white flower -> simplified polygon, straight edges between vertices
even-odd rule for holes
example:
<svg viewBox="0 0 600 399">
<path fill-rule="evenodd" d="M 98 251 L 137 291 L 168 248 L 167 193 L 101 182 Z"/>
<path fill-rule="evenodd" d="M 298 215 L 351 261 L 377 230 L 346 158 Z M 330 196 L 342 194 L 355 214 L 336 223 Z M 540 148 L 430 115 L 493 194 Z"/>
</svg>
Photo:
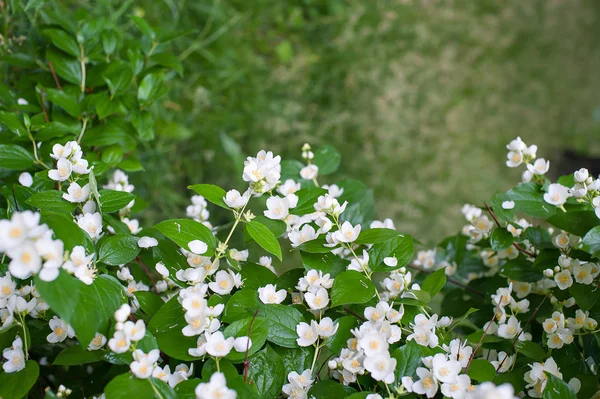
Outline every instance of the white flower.
<svg viewBox="0 0 600 399">
<path fill-rule="evenodd" d="M 508 150 L 513 151 L 523 151 L 527 150 L 527 146 L 522 140 L 519 136 L 517 138 L 511 141 L 506 147 Z"/>
<path fill-rule="evenodd" d="M 498 327 L 498 333 L 497 331 L 498 336 L 508 339 L 512 339 L 519 333 L 520 329 L 520 323 L 515 316 L 511 316 L 506 324 L 502 324 L 502 325 Z"/>
<path fill-rule="evenodd" d="M 389 345 L 384 334 L 373 331 L 366 334 L 361 338 L 359 340 L 358 345 L 364 352 L 367 357 L 374 356 L 383 353 L 387 353 Z"/>
<path fill-rule="evenodd" d="M 128 351 L 131 343 L 126 334 L 122 331 L 116 331 L 113 337 L 108 341 L 108 345 L 111 350 L 116 353 L 123 353 Z"/>
<path fill-rule="evenodd" d="M 151 350 L 147 355 L 142 351 L 138 349 L 133 352 L 134 361 L 130 364 L 130 368 L 133 374 L 138 378 L 142 379 L 146 379 L 152 376 L 155 366 L 160 354 L 160 351 L 157 349 Z"/>
<path fill-rule="evenodd" d="M 144 321 L 140 319 L 135 322 L 131 321 L 126 321 L 124 324 L 123 330 L 127 337 L 131 341 L 140 341 L 145 335 L 146 331 L 146 327 Z"/>
<path fill-rule="evenodd" d="M 97 212 L 93 214 L 86 214 L 81 217 L 77 222 L 80 228 L 87 232 L 91 239 L 97 239 L 102 232 L 102 215 Z"/>
<path fill-rule="evenodd" d="M 223 199 L 224 202 L 230 207 L 234 209 L 239 209 L 244 207 L 248 203 L 250 196 L 248 191 L 241 195 L 238 190 L 233 189 L 228 191 Z"/>
<path fill-rule="evenodd" d="M 514 168 L 520 166 L 523 161 L 523 153 L 520 151 L 509 151 L 507 155 L 507 159 L 506 164 L 509 167 Z"/>
<path fill-rule="evenodd" d="M 158 242 L 156 238 L 147 236 L 144 236 L 139 239 L 137 245 L 141 248 L 149 248 L 154 247 L 158 245 Z"/>
<path fill-rule="evenodd" d="M 507 210 L 514 209 L 515 205 L 514 201 L 503 201 L 501 205 L 503 209 Z"/>
<path fill-rule="evenodd" d="M 68 179 L 71 175 L 73 166 L 71 162 L 64 158 L 60 158 L 57 162 L 57 169 L 52 169 L 48 171 L 48 177 L 53 180 L 62 182 Z"/>
<path fill-rule="evenodd" d="M 281 195 L 286 196 L 289 194 L 292 194 L 301 189 L 301 185 L 300 183 L 296 183 L 293 179 L 287 179 L 286 181 L 277 188 L 277 190 Z"/>
<path fill-rule="evenodd" d="M 106 343 L 107 342 L 107 338 L 103 335 L 99 333 L 96 333 L 94 337 L 87 347 L 88 351 L 93 351 L 101 349 Z"/>
<path fill-rule="evenodd" d="M 209 383 L 199 383 L 195 390 L 196 399 L 237 399 L 237 393 L 233 390 L 227 388 L 226 384 L 226 380 L 224 374 L 220 372 L 216 372 L 211 375 Z"/>
<path fill-rule="evenodd" d="M 475 392 L 469 393 L 467 397 L 469 399 L 518 399 L 514 394 L 514 389 L 511 384 L 507 383 L 497 386 L 492 382 L 484 382 L 476 387 Z"/>
<path fill-rule="evenodd" d="M 314 310 L 318 310 L 323 309 L 327 307 L 329 303 L 329 296 L 327 290 L 323 288 L 319 288 L 315 293 L 311 292 L 307 292 L 304 296 L 306 302 L 310 308 Z"/>
<path fill-rule="evenodd" d="M 52 331 L 47 337 L 47 341 L 51 343 L 56 343 L 64 341 L 67 337 L 67 336 L 71 338 L 75 336 L 73 329 L 63 320 L 55 316 L 49 321 L 49 325 Z"/>
<path fill-rule="evenodd" d="M 336 239 L 341 242 L 349 243 L 354 242 L 358 238 L 361 231 L 361 225 L 359 224 L 353 226 L 347 221 L 341 225 L 340 229 L 334 233 Z"/>
<path fill-rule="evenodd" d="M 203 294 L 198 293 L 194 292 L 185 297 L 181 303 L 183 307 L 190 316 L 199 316 L 204 315 L 207 307 L 207 302 Z"/>
<path fill-rule="evenodd" d="M 182 330 L 183 335 L 189 337 L 199 335 L 205 331 L 207 327 L 207 318 L 204 313 L 200 312 L 201 313 L 191 312 L 187 311 L 184 316 L 187 323 L 188 323 Z M 214 321 L 218 322 L 218 319 L 214 319 Z"/>
<path fill-rule="evenodd" d="M 155 266 L 155 270 L 164 278 L 168 277 L 170 273 L 169 274 L 169 270 L 166 267 L 162 262 L 158 262 Z"/>
<path fill-rule="evenodd" d="M 338 324 L 334 324 L 333 320 L 329 317 L 325 317 L 319 322 L 318 329 L 318 333 L 320 337 L 324 337 L 325 338 L 333 336 L 336 333 L 339 326 Z"/>
<path fill-rule="evenodd" d="M 532 173 L 528 170 L 524 170 L 521 176 L 522 180 L 522 182 L 526 183 L 531 181 L 533 177 L 533 173 Z"/>
<path fill-rule="evenodd" d="M 233 345 L 235 350 L 238 352 L 245 352 L 251 348 L 252 344 L 252 343 L 251 339 L 247 336 L 243 336 L 235 338 L 234 343 Z"/>
<path fill-rule="evenodd" d="M 225 338 L 222 332 L 218 331 L 214 333 L 209 335 L 207 334 L 206 350 L 209 355 L 216 357 L 224 357 L 228 355 L 232 349 L 235 339 L 234 337 Z"/>
<path fill-rule="evenodd" d="M 205 355 L 206 353 L 206 335 L 202 335 L 198 337 L 197 341 L 196 348 L 192 348 L 188 349 L 188 354 L 191 356 L 197 357 L 201 357 Z"/>
<path fill-rule="evenodd" d="M 306 242 L 316 239 L 318 235 L 313 227 L 307 224 L 306 224 L 299 230 L 295 229 L 289 232 L 288 237 L 292 244 L 292 247 L 297 247 Z"/>
<path fill-rule="evenodd" d="M 453 383 L 460 372 L 462 368 L 461 364 L 456 360 L 449 360 L 446 354 L 439 353 L 434 356 L 432 360 L 432 370 L 435 376 L 438 381 L 446 383 Z"/>
<path fill-rule="evenodd" d="M 11 275 L 20 279 L 25 279 L 38 272 L 42 266 L 42 259 L 32 242 L 27 242 L 16 248 L 10 249 L 6 252 L 12 259 L 9 265 L 9 271 Z"/>
<path fill-rule="evenodd" d="M 544 194 L 543 199 L 548 203 L 552 205 L 558 206 L 562 206 L 567 200 L 570 195 L 568 188 L 560 184 L 555 183 L 548 186 L 548 192 Z"/>
<path fill-rule="evenodd" d="M 364 361 L 364 365 L 365 369 L 371 373 L 371 377 L 379 381 L 383 381 L 387 384 L 393 383 L 395 379 L 394 371 L 397 363 L 397 360 L 389 355 L 389 353 L 385 352 L 372 356 L 368 356 Z"/>
<path fill-rule="evenodd" d="M 13 342 L 12 347 L 4 349 L 2 353 L 3 357 L 7 360 L 2 366 L 5 373 L 12 373 L 22 371 L 25 367 L 25 355 L 22 349 L 23 344 L 21 339 L 18 335 Z"/>
<path fill-rule="evenodd" d="M 216 273 L 215 278 L 215 282 L 210 282 L 208 285 L 211 290 L 216 293 L 222 295 L 226 295 L 230 293 L 234 287 L 234 279 L 231 273 L 221 270 Z"/>
<path fill-rule="evenodd" d="M 26 187 L 30 187 L 33 183 L 33 179 L 30 173 L 26 172 L 24 172 L 20 174 L 18 180 L 20 184 Z"/>
<path fill-rule="evenodd" d="M 193 240 L 188 243 L 188 246 L 191 252 L 197 255 L 201 255 L 207 252 L 208 248 L 207 244 L 200 240 Z"/>
<path fill-rule="evenodd" d="M 450 382 L 446 382 L 441 385 L 441 391 L 444 396 L 455 399 L 463 399 L 467 393 L 467 391 L 471 386 L 471 380 L 469 376 L 465 374 L 456 377 L 454 381 Z"/>
<path fill-rule="evenodd" d="M 556 274 L 555 273 L 554 280 L 560 290 L 565 290 L 572 286 L 573 282 L 573 280 L 571 276 L 571 272 L 568 270 L 562 270 L 562 271 Z"/>
<path fill-rule="evenodd" d="M 82 188 L 77 182 L 72 182 L 66 191 L 69 193 L 63 193 L 62 198 L 70 202 L 75 203 L 81 203 L 87 201 L 90 194 L 90 184 L 85 184 Z"/>
<path fill-rule="evenodd" d="M 309 180 L 315 179 L 317 177 L 319 169 L 316 165 L 312 164 L 311 164 L 302 168 L 300 172 L 300 175 L 302 179 Z"/>
<path fill-rule="evenodd" d="M 413 392 L 421 395 L 425 395 L 429 398 L 433 398 L 438 390 L 438 383 L 434 375 L 431 371 L 427 369 L 422 367 L 418 367 L 416 372 L 420 379 L 412 384 L 412 388 Z"/>
<path fill-rule="evenodd" d="M 279 304 L 285 299 L 287 295 L 287 291 L 283 289 L 277 291 L 276 285 L 269 284 L 265 286 L 258 288 L 259 298 L 264 304 Z"/>
<path fill-rule="evenodd" d="M 536 161 L 532 164 L 527 164 L 527 169 L 532 173 L 536 175 L 543 175 L 548 172 L 550 164 L 550 162 L 542 158 L 541 158 L 534 160 Z"/>
<path fill-rule="evenodd" d="M 120 306 L 120 308 L 116 311 L 115 312 L 114 317 L 117 322 L 123 323 L 128 319 L 130 314 L 131 314 L 131 309 L 129 305 L 128 304 L 124 304 Z"/>
<path fill-rule="evenodd" d="M 271 196 L 266 202 L 267 210 L 263 213 L 268 218 L 274 220 L 284 220 L 289 214 L 290 203 L 286 198 L 282 198 L 277 196 Z"/>
<path fill-rule="evenodd" d="M 248 250 L 244 250 L 240 251 L 234 248 L 231 248 L 229 252 L 229 257 L 239 262 L 243 262 L 247 261 L 249 255 L 249 251 Z"/>
<path fill-rule="evenodd" d="M 314 344 L 317 340 L 319 336 L 318 333 L 318 325 L 315 320 L 312 320 L 310 325 L 304 322 L 299 323 L 296 328 L 296 331 L 299 337 L 297 340 L 298 345 L 304 347 L 310 346 Z"/>
<path fill-rule="evenodd" d="M 589 172 L 587 169 L 583 168 L 582 168 L 575 172 L 574 171 L 574 176 L 575 182 L 580 183 L 585 183 L 587 180 L 589 176 Z"/>
<path fill-rule="evenodd" d="M 578 283 L 587 285 L 592 284 L 594 277 L 592 273 L 592 264 L 586 264 L 582 266 L 578 264 L 574 266 L 572 272 L 576 282 Z"/>
</svg>

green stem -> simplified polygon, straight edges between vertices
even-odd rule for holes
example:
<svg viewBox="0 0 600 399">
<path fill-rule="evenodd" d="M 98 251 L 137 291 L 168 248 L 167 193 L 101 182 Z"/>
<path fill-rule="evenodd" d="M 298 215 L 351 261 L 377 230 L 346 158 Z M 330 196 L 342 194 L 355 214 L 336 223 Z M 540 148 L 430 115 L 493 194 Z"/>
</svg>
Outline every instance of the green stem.
<svg viewBox="0 0 600 399">
<path fill-rule="evenodd" d="M 81 83 L 80 88 L 82 93 L 86 92 L 85 91 L 86 75 L 85 56 L 83 44 L 79 44 L 80 52 L 80 56 L 81 76 Z"/>
<path fill-rule="evenodd" d="M 311 377 L 313 372 L 318 356 L 319 352 L 321 347 L 319 345 L 319 341 L 317 338 L 317 341 L 315 345 L 315 353 L 313 357 L 313 359 L 310 370 L 311 375 Z"/>
<path fill-rule="evenodd" d="M 83 118 L 83 123 L 82 128 L 78 137 L 77 142 L 78 143 L 80 143 L 86 130 L 86 128 L 88 120 L 87 118 Z"/>
<path fill-rule="evenodd" d="M 220 372 L 220 359 L 219 357 L 215 357 L 216 366 L 217 368 L 217 372 Z"/>
<path fill-rule="evenodd" d="M 44 163 L 44 162 L 39 159 L 37 151 L 37 146 L 35 140 L 32 135 L 30 131 L 28 129 L 28 136 L 31 142 L 32 142 L 35 161 L 35 162 L 40 165 L 47 169 L 49 169 L 51 168 Z"/>
<path fill-rule="evenodd" d="M 19 319 L 20 319 L 24 337 L 23 338 L 24 351 L 26 360 L 28 360 L 29 356 L 28 357 L 28 352 L 27 335 L 28 337 L 27 328 L 25 322 L 25 318 L 19 312 Z"/>
</svg>

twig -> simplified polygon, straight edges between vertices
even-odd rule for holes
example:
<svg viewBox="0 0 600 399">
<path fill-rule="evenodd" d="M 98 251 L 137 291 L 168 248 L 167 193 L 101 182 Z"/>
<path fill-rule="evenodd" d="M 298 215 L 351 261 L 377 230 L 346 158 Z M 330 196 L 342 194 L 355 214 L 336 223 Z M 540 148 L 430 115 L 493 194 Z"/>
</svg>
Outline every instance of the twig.
<svg viewBox="0 0 600 399">
<path fill-rule="evenodd" d="M 136 259 L 137 262 L 148 277 L 149 278 L 153 288 L 153 290 L 158 296 L 159 294 L 155 282 L 147 266 L 144 264 L 139 256 L 137 256 Z"/>
<path fill-rule="evenodd" d="M 485 294 L 459 281 L 447 276 L 446 278 L 447 282 L 448 282 L 463 288 L 475 294 L 480 296 L 485 297 Z M 414 264 L 409 264 L 408 267 L 409 267 L 423 273 L 430 274 L 431 272 L 418 266 L 412 265 Z"/>
<path fill-rule="evenodd" d="M 496 370 L 497 372 L 501 368 L 504 362 L 508 357 L 511 353 L 515 346 L 516 342 L 517 342 L 519 337 L 528 326 L 531 322 L 539 310 L 542 305 L 545 301 L 547 297 L 545 295 L 542 300 L 530 317 L 527 322 L 525 326 L 522 328 L 514 339 L 512 344 L 509 350 L 504 358 L 499 364 Z"/>
<path fill-rule="evenodd" d="M 244 368 L 244 383 L 248 382 L 247 381 L 249 366 L 250 365 L 249 358 L 250 338 L 253 324 L 260 310 L 256 310 L 251 321 L 249 325 L 248 338 L 245 357 Z"/>
<path fill-rule="evenodd" d="M 525 249 L 515 242 L 513 242 L 513 246 L 520 252 L 530 257 L 535 258 L 538 256 L 534 253 Z M 495 222 L 498 227 L 501 227 L 500 223 L 495 214 L 487 203 L 483 202 L 487 210 Z"/>
<path fill-rule="evenodd" d="M 55 72 L 51 62 L 49 61 L 48 60 L 48 64 L 51 72 L 55 81 L 56 85 L 58 89 L 58 90 L 62 90 L 62 88 L 59 82 L 59 80 Z"/>
<path fill-rule="evenodd" d="M 45 104 L 45 93 L 44 88 L 41 88 L 41 93 L 42 109 L 45 121 L 47 124 L 49 121 L 49 120 Z"/>
<path fill-rule="evenodd" d="M 366 319 L 348 308 L 349 307 L 343 307 L 343 310 L 352 315 L 356 317 L 363 322 L 367 320 Z"/>
<path fill-rule="evenodd" d="M 503 300 L 504 296 L 500 296 L 500 298 L 498 304 L 494 310 L 494 312 L 477 345 L 473 351 L 468 361 L 467 365 L 465 369 L 465 373 L 467 373 L 469 369 L 471 363 L 476 353 L 481 346 L 489 328 L 496 317 L 497 312 Z"/>
</svg>

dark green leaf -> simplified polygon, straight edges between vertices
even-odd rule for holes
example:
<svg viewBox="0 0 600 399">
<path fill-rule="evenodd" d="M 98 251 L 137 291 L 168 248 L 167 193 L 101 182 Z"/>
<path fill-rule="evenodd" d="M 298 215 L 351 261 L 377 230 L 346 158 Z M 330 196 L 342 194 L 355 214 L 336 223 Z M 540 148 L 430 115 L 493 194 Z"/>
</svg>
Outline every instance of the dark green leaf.
<svg viewBox="0 0 600 399">
<path fill-rule="evenodd" d="M 584 249 L 592 254 L 596 257 L 600 257 L 600 226 L 596 226 L 587 232 L 582 241 L 583 247 Z"/>
<path fill-rule="evenodd" d="M 253 355 L 250 359 L 250 366 L 248 371 L 248 375 L 256 387 L 261 397 L 265 399 L 271 399 L 275 398 L 281 393 L 281 389 L 286 380 L 287 376 L 283 361 L 279 355 L 272 349 L 268 345 L 263 350 Z"/>
<path fill-rule="evenodd" d="M 189 251 L 188 243 L 194 240 L 199 240 L 207 244 L 208 249 L 204 256 L 210 256 L 213 254 L 216 247 L 216 239 L 210 229 L 201 223 L 194 220 L 186 219 L 175 219 L 164 221 L 154 226 L 158 230 L 181 247 Z"/>
<path fill-rule="evenodd" d="M 140 247 L 137 245 L 139 238 L 125 234 L 117 234 L 100 242 L 98 249 L 98 261 L 111 265 L 116 266 L 122 265 L 134 260 L 140 251 Z"/>
<path fill-rule="evenodd" d="M 154 122 L 152 116 L 149 112 L 145 112 L 137 112 L 132 114 L 131 119 L 133 125 L 138 133 L 138 135 L 142 141 L 148 141 L 154 139 L 155 136 L 154 131 Z"/>
<path fill-rule="evenodd" d="M 118 211 L 126 206 L 137 197 L 135 195 L 124 191 L 110 190 L 101 190 L 99 191 L 101 206 L 102 204 L 102 211 L 106 213 L 110 213 Z"/>
<path fill-rule="evenodd" d="M 248 349 L 249 356 L 259 351 L 263 346 L 269 334 L 268 322 L 264 318 L 260 317 L 260 311 L 258 317 L 254 318 L 253 316 L 238 320 L 227 326 L 223 332 L 225 337 L 236 337 L 248 336 L 250 324 L 252 323 L 252 331 L 250 335 L 252 346 Z M 246 352 L 237 352 L 236 350 L 232 350 L 225 358 L 229 360 L 233 363 L 239 363 L 244 361 L 246 357 Z"/>
<path fill-rule="evenodd" d="M 62 198 L 63 192 L 56 190 L 50 190 L 37 193 L 28 198 L 25 202 L 41 210 L 52 211 L 71 214 L 75 208 L 76 205 L 67 201 Z"/>
<path fill-rule="evenodd" d="M 355 242 L 357 244 L 374 244 L 384 242 L 389 240 L 398 236 L 399 234 L 398 232 L 392 229 L 382 228 L 372 228 L 374 229 L 363 230 Z"/>
<path fill-rule="evenodd" d="M 156 339 L 161 350 L 168 355 L 176 359 L 183 360 L 196 360 L 198 359 L 189 355 L 188 349 L 196 347 L 197 337 L 187 337 L 183 335 L 182 329 L 189 324 L 185 320 L 183 309 L 176 295 L 161 307 L 152 318 L 148 325 L 148 329 Z"/>
<path fill-rule="evenodd" d="M 331 307 L 356 303 L 365 303 L 372 299 L 376 294 L 376 290 L 373 282 L 360 272 L 354 271 L 346 271 L 336 276 L 331 292 Z"/>
<path fill-rule="evenodd" d="M 334 322 L 338 324 L 338 329 L 336 333 L 331 337 L 326 340 L 326 346 L 335 354 L 339 354 L 341 350 L 347 346 L 348 339 L 353 337 L 351 330 L 358 326 L 358 319 L 354 316 L 344 316 L 339 318 Z"/>
<path fill-rule="evenodd" d="M 253 289 L 243 289 L 236 292 L 227 302 L 222 319 L 225 323 L 231 323 L 235 321 L 248 316 L 252 316 L 255 311 L 261 307 L 262 303 L 259 299 L 257 291 Z"/>
<path fill-rule="evenodd" d="M 421 367 L 421 359 L 423 356 L 420 346 L 411 340 L 401 347 L 397 349 L 391 354 L 397 361 L 396 371 L 395 372 L 397 381 L 400 381 L 402 377 L 406 376 L 411 377 L 415 377 L 417 367 Z"/>
<path fill-rule="evenodd" d="M 508 248 L 512 245 L 514 239 L 513 235 L 504 228 L 496 227 L 492 232 L 490 238 L 490 244 L 491 248 L 495 251 L 501 251 Z"/>
<path fill-rule="evenodd" d="M 100 350 L 89 351 L 87 348 L 80 346 L 73 346 L 65 349 L 59 353 L 53 363 L 53 365 L 71 366 L 92 363 L 97 362 L 102 360 L 104 355 L 104 351 Z"/>
<path fill-rule="evenodd" d="M 208 201 L 218 206 L 227 209 L 231 209 L 225 203 L 223 199 L 226 194 L 225 190 L 215 185 L 207 184 L 198 184 L 192 185 L 187 187 L 205 198 Z"/>
<path fill-rule="evenodd" d="M 259 316 L 267 321 L 269 332 L 267 340 L 277 345 L 289 348 L 294 348 L 298 347 L 296 340 L 298 336 L 296 331 L 296 327 L 300 322 L 304 321 L 301 313 L 296 308 L 278 304 L 269 304 L 261 307 L 259 311 Z"/>
<path fill-rule="evenodd" d="M 580 308 L 585 311 L 591 309 L 596 303 L 600 297 L 600 288 L 593 285 L 586 285 L 575 283 L 569 288 L 570 295 L 571 294 Z"/>
<path fill-rule="evenodd" d="M 23 148 L 17 145 L 9 144 L 0 144 L 0 168 L 15 170 L 23 170 L 27 169 L 33 165 L 34 161 L 33 155 Z"/>
<path fill-rule="evenodd" d="M 492 381 L 496 375 L 496 371 L 493 365 L 488 361 L 484 359 L 474 359 L 471 363 L 467 374 L 473 379 L 479 381 L 479 382 Z"/>
<path fill-rule="evenodd" d="M 300 251 L 302 261 L 306 270 L 310 270 L 313 269 L 321 271 L 325 274 L 329 273 L 332 278 L 345 271 L 350 262 L 335 255 L 330 252 L 328 253 L 309 253 L 302 251 Z"/>
<path fill-rule="evenodd" d="M 121 374 L 112 379 L 106 386 L 104 392 L 107 399 L 133 399 L 131 398 L 177 399 L 177 394 L 164 382 L 156 378 L 143 379 L 139 379 L 129 373 Z"/>
<path fill-rule="evenodd" d="M 547 378 L 547 382 L 543 392 L 542 399 L 576 399 L 577 396 L 570 386 L 566 382 L 550 373 L 546 373 Z"/>
<path fill-rule="evenodd" d="M 436 271 L 428 275 L 423 282 L 421 286 L 421 289 L 430 293 L 432 299 L 444 286 L 446 282 L 445 268 Z"/>
<path fill-rule="evenodd" d="M 276 284 L 277 276 L 267 268 L 261 265 L 250 263 L 245 263 L 241 269 L 240 274 L 242 275 L 244 282 L 244 289 L 253 289 L 255 290 L 268 284 Z"/>
<path fill-rule="evenodd" d="M 500 274 L 507 277 L 517 281 L 528 282 L 533 282 L 541 280 L 543 277 L 543 272 L 534 268 L 532 263 L 525 258 L 525 257 L 521 255 L 517 258 L 512 260 L 508 260 L 505 265 L 501 267 Z"/>
<path fill-rule="evenodd" d="M 4 111 L 0 111 L 0 123 L 6 126 L 7 128 L 18 136 L 27 136 L 27 130 L 21 118 L 15 113 Z M 4 167 L 3 163 L 1 167 Z"/>
<path fill-rule="evenodd" d="M 140 17 L 136 16 L 132 16 L 131 18 L 132 20 L 140 30 L 143 34 L 145 36 L 152 40 L 156 39 L 156 35 L 154 31 L 146 21 Z"/>
<path fill-rule="evenodd" d="M 79 47 L 77 43 L 73 37 L 66 32 L 61 29 L 53 28 L 42 29 L 41 33 L 45 36 L 58 48 L 75 57 L 79 57 L 80 53 Z"/>
<path fill-rule="evenodd" d="M 34 360 L 28 360 L 24 369 L 18 372 L 10 373 L 4 372 L 0 373 L 0 397 L 8 399 L 11 398 L 20 398 L 25 397 L 36 382 L 39 374 L 39 366 Z"/>
<path fill-rule="evenodd" d="M 317 149 L 314 154 L 314 163 L 319 169 L 319 175 L 327 175 L 335 172 L 338 168 L 340 164 L 341 160 L 341 155 L 334 147 L 329 145 L 325 145 Z"/>
<path fill-rule="evenodd" d="M 276 256 L 280 260 L 282 260 L 282 256 L 281 249 L 280 245 L 277 239 L 271 231 L 264 225 L 256 220 L 252 220 L 252 221 L 246 224 L 246 228 L 250 236 L 264 249 L 268 252 Z"/>
<path fill-rule="evenodd" d="M 314 187 L 310 187 L 308 188 L 304 188 L 297 191 L 294 194 L 298 196 L 298 202 L 295 208 L 291 209 L 290 213 L 294 215 L 302 215 L 309 214 L 315 212 L 314 204 L 317 202 L 319 196 L 325 195 L 328 191 L 322 188 Z"/>
<path fill-rule="evenodd" d="M 548 218 L 552 216 L 556 213 L 556 206 L 546 203 L 543 198 L 543 193 L 541 190 L 540 186 L 534 183 L 522 183 L 505 193 L 509 199 L 515 202 L 515 210 L 521 211 L 530 216 L 544 218 Z"/>
<path fill-rule="evenodd" d="M 82 72 L 80 63 L 77 59 L 55 50 L 48 48 L 46 52 L 46 58 L 51 63 L 53 68 L 57 75 L 68 82 L 78 85 L 82 82 Z"/>
<path fill-rule="evenodd" d="M 518 341 L 515 346 L 516 351 L 531 359 L 539 362 L 543 362 L 547 357 L 545 352 L 543 348 L 538 344 L 534 342 L 530 341 Z"/>
<path fill-rule="evenodd" d="M 140 305 L 140 307 L 147 315 L 152 316 L 163 306 L 165 302 L 159 296 L 152 292 L 148 291 L 137 291 L 133 293 Z"/>
</svg>

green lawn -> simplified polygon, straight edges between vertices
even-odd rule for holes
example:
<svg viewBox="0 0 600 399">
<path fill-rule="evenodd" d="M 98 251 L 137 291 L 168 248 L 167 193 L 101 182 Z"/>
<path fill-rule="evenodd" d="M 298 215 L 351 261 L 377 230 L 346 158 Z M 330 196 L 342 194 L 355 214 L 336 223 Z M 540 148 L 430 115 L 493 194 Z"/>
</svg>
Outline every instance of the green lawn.
<svg viewBox="0 0 600 399">
<path fill-rule="evenodd" d="M 379 217 L 393 217 L 399 229 L 433 242 L 458 229 L 462 224 L 459 208 L 465 202 L 479 203 L 519 179 L 519 173 L 504 166 L 505 144 L 517 135 L 540 146 L 538 155 L 556 161 L 564 144 L 591 154 L 600 154 L 598 105 L 600 59 L 598 49 L 599 8 L 594 1 L 548 0 L 365 1 L 353 0 L 168 1 L 143 1 L 135 3 L 150 21 L 170 27 L 196 30 L 176 43 L 185 67 L 184 79 L 172 76 L 172 91 L 156 109 L 164 118 L 157 129 L 160 143 L 146 154 L 145 164 L 151 175 L 137 176 L 137 187 L 158 206 L 148 217 L 154 220 L 182 214 L 188 199 L 187 184 L 205 182 L 235 187 L 238 171 L 231 161 L 242 162 L 236 152 L 222 150 L 228 137 L 239 143 L 241 155 L 255 153 L 264 147 L 288 157 L 298 157 L 301 144 L 307 141 L 315 145 L 331 143 L 344 154 L 341 176 L 360 177 L 375 188 Z M 156 188 L 173 187 L 170 194 Z"/>
</svg>

